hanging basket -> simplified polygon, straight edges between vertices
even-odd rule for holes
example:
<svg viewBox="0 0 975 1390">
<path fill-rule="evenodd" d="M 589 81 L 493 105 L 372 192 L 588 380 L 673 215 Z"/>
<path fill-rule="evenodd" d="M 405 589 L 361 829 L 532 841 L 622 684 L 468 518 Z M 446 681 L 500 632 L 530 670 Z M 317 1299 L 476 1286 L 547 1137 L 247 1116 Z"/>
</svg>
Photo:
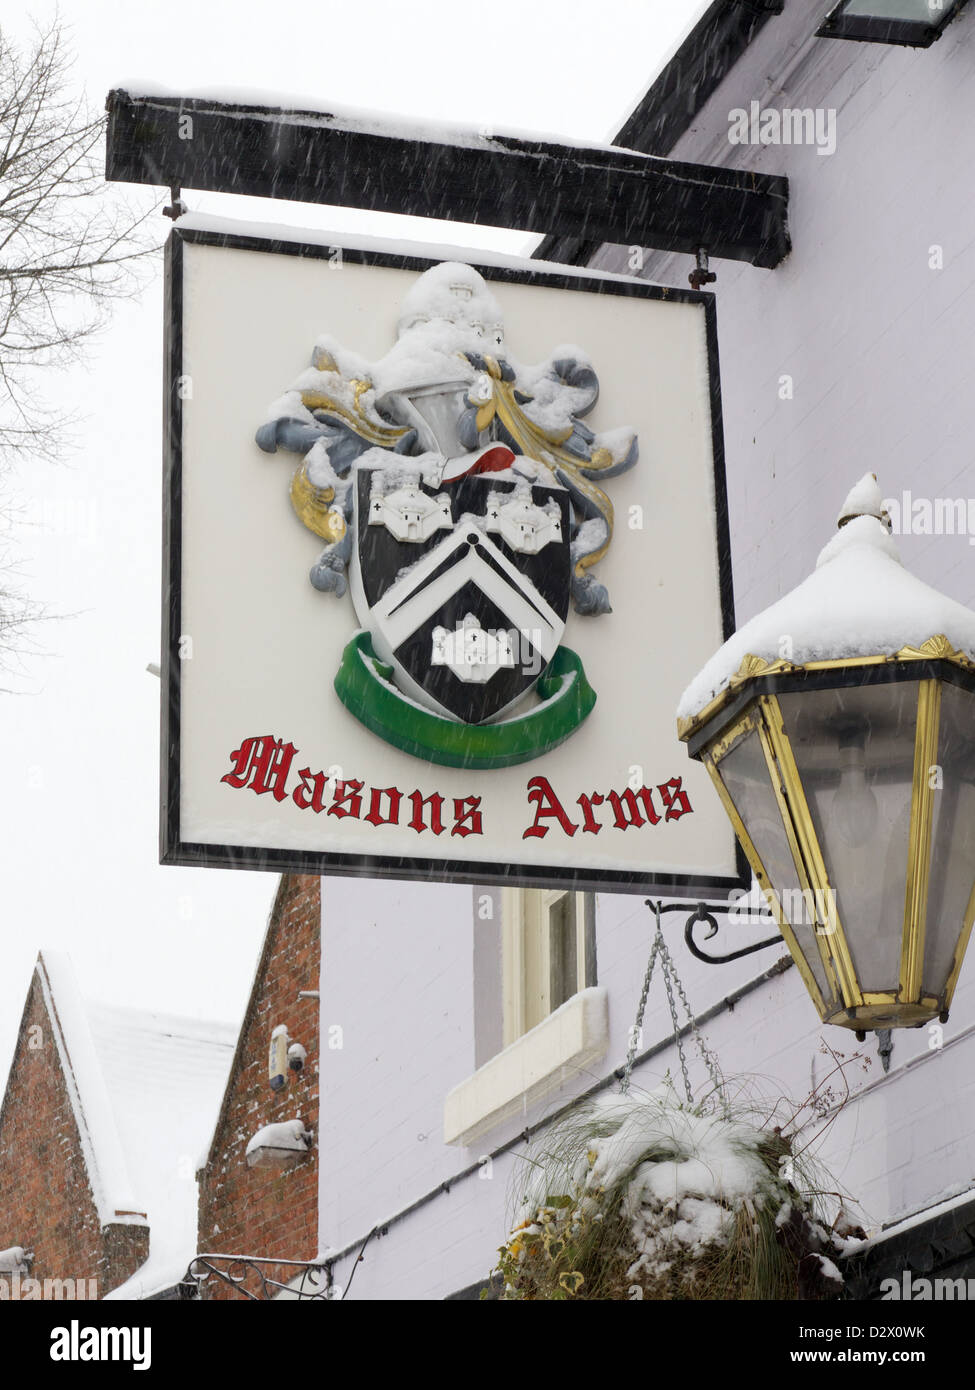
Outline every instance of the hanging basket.
<svg viewBox="0 0 975 1390">
<path fill-rule="evenodd" d="M 685 1299 L 752 1300 L 836 1297 L 844 1282 L 832 1259 L 846 1243 L 829 1232 L 808 1192 L 811 1184 L 787 1137 L 724 1111 L 715 1113 L 681 1102 L 669 1082 L 649 1095 L 623 1094 L 581 1107 L 530 1152 L 521 1218 L 501 1251 L 496 1273 L 503 1300 Z"/>
<path fill-rule="evenodd" d="M 647 1299 L 769 1300 L 837 1297 L 844 1281 L 831 1257 L 844 1251 L 852 1242 L 826 1226 L 813 1194 L 825 1186 L 793 1138 L 770 1120 L 756 1123 L 754 1110 L 731 1102 L 715 1059 L 698 1028 L 661 929 L 661 905 L 647 900 L 656 923 L 619 1093 L 582 1104 L 541 1136 L 527 1156 L 527 1176 L 517 1224 L 502 1249 L 495 1273 L 502 1300 Z M 667 1001 L 686 1100 L 680 1100 L 669 1079 L 651 1094 L 631 1094 L 630 1085 L 652 980 L 658 965 Z M 694 1102 L 684 1037 L 689 1037 L 711 1081 L 705 1101 Z"/>
</svg>

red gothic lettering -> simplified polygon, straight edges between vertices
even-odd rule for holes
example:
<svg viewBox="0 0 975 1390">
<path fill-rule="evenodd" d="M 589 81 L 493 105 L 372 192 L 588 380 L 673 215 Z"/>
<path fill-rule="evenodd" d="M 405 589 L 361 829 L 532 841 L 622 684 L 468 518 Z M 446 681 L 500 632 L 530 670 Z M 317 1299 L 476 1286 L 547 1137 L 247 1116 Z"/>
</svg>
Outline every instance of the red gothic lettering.
<svg viewBox="0 0 975 1390">
<path fill-rule="evenodd" d="M 621 794 L 613 790 L 607 795 L 615 817 L 615 827 L 624 830 L 630 826 L 638 827 L 646 823 L 638 807 L 636 795 L 632 789 L 628 789 Z M 655 820 L 660 819 L 650 807 Z"/>
<path fill-rule="evenodd" d="M 351 780 L 336 783 L 333 795 L 333 804 L 328 808 L 327 815 L 358 818 L 361 810 L 361 793 L 363 786 L 362 781 Z"/>
<path fill-rule="evenodd" d="M 258 795 L 271 791 L 273 798 L 280 802 L 287 797 L 286 784 L 292 760 L 297 750 L 293 745 L 268 735 L 254 737 L 244 740 L 239 748 L 230 755 L 237 763 L 233 771 L 223 776 L 220 780 L 236 788 L 248 786 Z"/>
<path fill-rule="evenodd" d="M 595 792 L 589 795 L 584 794 L 578 798 L 578 803 L 582 809 L 584 820 L 582 828 L 584 832 L 598 834 L 602 825 L 595 819 L 592 813 L 592 807 L 603 804 L 604 797 Z"/>
<path fill-rule="evenodd" d="M 306 809 L 310 806 L 316 813 L 321 813 L 324 809 L 324 791 L 327 780 L 323 772 L 312 774 L 309 768 L 299 770 L 298 775 L 301 780 L 301 785 L 294 790 L 292 799 L 300 809 Z"/>
<path fill-rule="evenodd" d="M 642 803 L 644 812 L 647 820 L 651 825 L 655 825 L 660 822 L 660 817 L 655 808 L 652 797 L 652 789 L 643 786 L 636 794 Z"/>
<path fill-rule="evenodd" d="M 556 817 L 566 835 L 573 836 L 578 828 L 568 817 L 547 779 L 542 776 L 536 776 L 528 782 L 528 800 L 535 805 L 535 818 L 533 824 L 523 832 L 523 838 L 535 837 L 542 838 L 548 833 L 549 826 L 539 824 L 543 818 Z"/>
<path fill-rule="evenodd" d="M 679 819 L 682 815 L 693 811 L 686 793 L 683 789 L 681 777 L 673 777 L 667 783 L 657 785 L 666 809 L 665 820 Z"/>
<path fill-rule="evenodd" d="M 452 836 L 456 835 L 465 838 L 471 834 L 482 834 L 482 816 L 479 809 L 481 797 L 454 798 L 454 810 L 455 824 L 451 831 Z"/>
<path fill-rule="evenodd" d="M 430 828 L 436 836 L 441 834 L 444 828 L 442 818 L 443 797 L 438 793 L 434 793 L 425 799 L 418 789 L 409 795 L 413 806 L 413 815 L 407 825 L 418 833 L 428 828 L 425 822 L 423 809 L 426 805 L 430 807 Z"/>
<path fill-rule="evenodd" d="M 370 796 L 370 807 L 369 812 L 363 819 L 376 826 L 386 824 L 398 824 L 399 809 L 401 794 L 396 787 L 381 789 L 371 789 Z M 383 817 L 381 809 L 384 795 L 389 801 L 389 816 Z"/>
</svg>

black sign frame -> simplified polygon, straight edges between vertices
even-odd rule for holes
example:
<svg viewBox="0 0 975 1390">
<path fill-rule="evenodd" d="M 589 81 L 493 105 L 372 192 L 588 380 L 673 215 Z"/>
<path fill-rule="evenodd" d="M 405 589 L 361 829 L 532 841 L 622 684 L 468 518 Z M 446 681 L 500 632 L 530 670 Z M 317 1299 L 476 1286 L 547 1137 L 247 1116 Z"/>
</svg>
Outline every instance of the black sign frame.
<svg viewBox="0 0 975 1390">
<path fill-rule="evenodd" d="M 557 873 L 551 866 L 344 853 L 268 847 L 217 845 L 184 841 L 180 829 L 180 648 L 181 626 L 183 409 L 179 386 L 183 371 L 183 245 L 192 244 L 327 260 L 338 246 L 345 262 L 419 272 L 428 269 L 432 261 L 413 255 L 361 250 L 342 245 L 273 238 L 175 225 L 165 247 L 165 287 L 162 632 L 160 763 L 160 863 L 168 865 L 443 882 L 636 893 L 696 900 L 749 887 L 751 874 L 740 846 L 736 844 L 737 875 L 637 874 L 622 870 L 562 869 Z M 658 286 L 647 282 L 516 268 L 483 263 L 473 251 L 469 260 L 489 282 L 540 283 L 559 289 L 635 296 L 700 305 L 704 312 L 708 364 L 719 589 L 724 639 L 735 631 L 734 601 L 724 452 L 715 296 L 706 292 Z"/>
</svg>

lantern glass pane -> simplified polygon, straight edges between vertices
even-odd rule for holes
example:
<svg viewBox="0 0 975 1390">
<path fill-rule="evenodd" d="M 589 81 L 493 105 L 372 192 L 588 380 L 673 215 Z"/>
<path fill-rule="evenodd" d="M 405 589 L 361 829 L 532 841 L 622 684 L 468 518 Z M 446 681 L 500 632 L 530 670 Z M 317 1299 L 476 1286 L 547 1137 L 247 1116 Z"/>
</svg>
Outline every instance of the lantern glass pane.
<svg viewBox="0 0 975 1390">
<path fill-rule="evenodd" d="M 770 779 L 767 765 L 757 732 L 753 729 L 725 755 L 716 767 L 757 852 L 786 918 L 792 926 L 799 946 L 811 969 L 824 999 L 829 996 L 822 960 L 815 940 L 813 916 L 807 909 Z"/>
<path fill-rule="evenodd" d="M 941 689 L 941 709 L 937 766 L 931 773 L 935 790 L 932 831 L 932 847 L 923 974 L 924 991 L 939 998 L 944 989 L 967 912 L 975 878 L 975 693 L 944 682 Z"/>
<path fill-rule="evenodd" d="M 841 13 L 848 15 L 867 16 L 882 19 L 910 21 L 926 25 L 935 25 L 944 19 L 950 0 L 945 0 L 939 4 L 931 3 L 931 0 L 848 0 Z"/>
<path fill-rule="evenodd" d="M 841 923 L 861 988 L 865 992 L 895 991 L 899 988 L 911 811 L 918 685 L 912 681 L 779 695 L 785 731 L 790 740 Z"/>
</svg>

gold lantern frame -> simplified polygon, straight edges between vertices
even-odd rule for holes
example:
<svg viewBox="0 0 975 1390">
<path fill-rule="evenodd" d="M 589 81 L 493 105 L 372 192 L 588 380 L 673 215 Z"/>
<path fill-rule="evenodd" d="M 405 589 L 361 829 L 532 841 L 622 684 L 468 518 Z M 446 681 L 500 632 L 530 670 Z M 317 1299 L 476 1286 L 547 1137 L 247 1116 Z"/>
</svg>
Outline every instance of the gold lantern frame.
<svg viewBox="0 0 975 1390">
<path fill-rule="evenodd" d="M 936 1017 L 946 1021 L 975 918 L 975 877 L 943 990 L 937 996 L 924 992 L 922 979 L 927 923 L 935 790 L 928 771 L 938 760 L 942 685 L 947 682 L 975 692 L 975 663 L 939 633 L 917 647 L 905 646 L 894 654 L 796 663 L 747 655 L 727 686 L 696 715 L 678 720 L 678 734 L 692 756 L 704 763 L 780 931 L 822 1020 L 862 1032 L 868 1029 L 920 1025 Z M 898 986 L 895 990 L 865 991 L 859 980 L 846 931 L 779 704 L 779 694 L 892 682 L 917 682 L 918 691 L 906 883 Z M 791 920 L 721 775 L 722 759 L 753 731 L 758 736 L 827 986 L 824 993 L 800 946 Z"/>
</svg>

